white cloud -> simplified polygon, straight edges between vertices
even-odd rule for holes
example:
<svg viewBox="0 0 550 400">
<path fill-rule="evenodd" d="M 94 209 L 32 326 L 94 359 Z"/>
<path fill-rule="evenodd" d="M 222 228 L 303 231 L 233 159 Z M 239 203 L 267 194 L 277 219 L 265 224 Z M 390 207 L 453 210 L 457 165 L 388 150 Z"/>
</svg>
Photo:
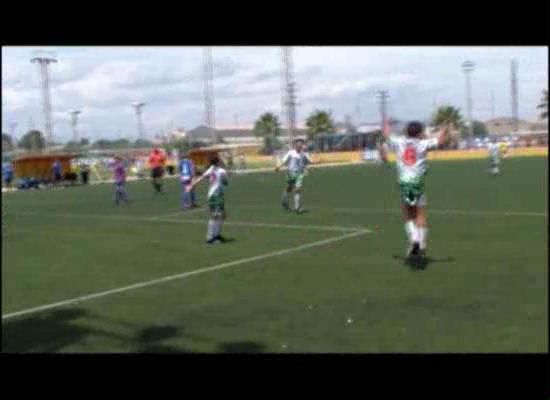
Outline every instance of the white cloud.
<svg viewBox="0 0 550 400">
<path fill-rule="evenodd" d="M 465 93 L 464 77 L 460 65 L 468 57 L 478 64 L 472 76 L 475 117 L 482 119 L 490 118 L 490 94 L 494 91 L 496 115 L 510 115 L 510 60 L 515 57 L 519 63 L 520 117 L 532 119 L 538 116 L 536 108 L 542 89 L 548 87 L 548 51 L 542 47 L 294 47 L 294 60 L 299 100 L 298 116 L 301 123 L 313 109 L 330 108 L 336 118 L 342 119 L 345 114 L 353 114 L 359 104 L 364 119 L 378 119 L 378 109 L 375 96 L 376 90 L 385 89 L 390 92 L 390 110 L 397 118 L 425 118 L 432 111 L 433 103 L 451 103 L 463 108 Z M 135 136 L 136 122 L 130 103 L 136 100 L 147 101 L 143 117 L 147 132 L 152 134 L 170 125 L 191 128 L 203 121 L 202 51 L 200 47 L 63 47 L 45 49 L 55 51 L 59 62 L 51 67 L 52 104 L 55 114 L 55 136 L 67 140 L 71 135 L 68 111 L 75 108 L 83 110 L 80 119 L 81 130 L 92 136 L 113 135 Z M 219 125 L 233 125 L 237 117 L 242 125 L 251 125 L 260 113 L 269 110 L 279 114 L 281 108 L 280 61 L 281 49 L 276 47 L 214 47 L 212 52 L 215 80 L 216 118 Z M 30 116 L 38 127 L 42 122 L 38 66 L 30 64 L 31 48 L 2 47 L 2 110 L 3 130 L 8 130 L 10 121 L 18 121 L 20 131 L 24 130 Z"/>
</svg>

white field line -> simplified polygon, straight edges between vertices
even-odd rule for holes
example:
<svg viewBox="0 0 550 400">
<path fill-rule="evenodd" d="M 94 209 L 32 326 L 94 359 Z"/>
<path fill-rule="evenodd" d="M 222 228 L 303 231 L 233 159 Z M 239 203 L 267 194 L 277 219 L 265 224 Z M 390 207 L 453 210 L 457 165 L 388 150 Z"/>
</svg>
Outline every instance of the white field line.
<svg viewBox="0 0 550 400">
<path fill-rule="evenodd" d="M 176 224 L 205 224 L 207 220 L 201 219 L 174 219 L 173 216 L 184 216 L 188 212 L 182 212 L 175 214 L 161 215 L 163 216 L 142 217 L 118 215 L 97 215 L 75 214 L 63 213 L 45 214 L 34 212 L 19 212 L 14 215 L 36 215 L 52 217 L 71 218 L 99 219 L 133 221 L 156 222 Z M 300 229 L 305 230 L 333 231 L 344 232 L 357 232 L 372 233 L 372 231 L 363 227 L 320 225 L 302 225 L 284 224 L 258 223 L 242 221 L 226 221 L 223 225 L 232 226 L 246 226 L 262 228 Z"/>
<path fill-rule="evenodd" d="M 455 215 L 472 216 L 514 216 L 537 217 L 548 217 L 548 213 L 542 212 L 516 211 L 503 211 L 481 210 L 469 210 L 447 209 L 431 209 L 427 206 L 426 210 L 427 214 Z M 346 213 L 344 212 L 355 213 L 375 213 L 373 214 L 382 213 L 401 213 L 400 208 L 370 208 L 366 206 L 363 208 L 358 207 L 352 208 L 337 207 L 333 208 L 322 207 L 317 209 Z M 268 209 L 268 207 L 263 206 L 243 205 L 238 208 L 247 209 Z"/>
<path fill-rule="evenodd" d="M 172 281 L 187 278 L 191 276 L 198 275 L 265 259 L 284 255 L 315 247 L 323 246 L 329 244 L 368 233 L 365 231 L 358 231 L 343 235 L 298 246 L 267 253 L 266 254 L 240 259 L 233 261 L 174 275 L 167 276 L 110 290 L 99 292 L 62 301 L 41 306 L 27 309 L 2 315 L 2 321 L 4 321 L 19 316 L 31 314 L 62 307 L 112 295 Z"/>
<path fill-rule="evenodd" d="M 536 217 L 548 217 L 548 213 L 540 212 L 516 211 L 502 211 L 480 210 L 468 210 L 446 209 L 431 209 L 427 207 L 426 211 L 428 215 L 431 214 L 452 215 L 473 216 L 513 216 Z M 393 209 L 374 209 L 366 207 L 364 208 L 334 208 L 333 210 L 337 212 L 346 212 L 369 213 L 380 213 L 384 212 L 401 213 L 401 210 L 397 208 Z"/>
<path fill-rule="evenodd" d="M 361 227 L 344 226 L 316 225 L 303 225 L 266 223 L 259 223 L 240 221 L 226 221 L 223 225 L 230 226 L 244 226 L 264 228 L 298 229 L 305 230 L 337 231 L 344 232 L 359 232 L 372 233 L 371 230 Z M 187 223 L 192 224 L 205 224 L 205 220 L 193 219 L 166 219 L 162 217 L 158 217 L 150 220 L 169 223 L 183 224 Z"/>
</svg>

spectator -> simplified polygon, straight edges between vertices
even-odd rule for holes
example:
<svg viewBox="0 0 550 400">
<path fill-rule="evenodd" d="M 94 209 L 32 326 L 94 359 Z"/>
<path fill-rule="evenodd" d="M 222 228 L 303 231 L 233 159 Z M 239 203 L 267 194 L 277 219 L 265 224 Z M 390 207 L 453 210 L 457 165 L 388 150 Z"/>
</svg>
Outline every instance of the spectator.
<svg viewBox="0 0 550 400">
<path fill-rule="evenodd" d="M 54 186 L 58 187 L 61 183 L 63 178 L 62 175 L 62 167 L 59 159 L 56 159 L 52 166 L 53 174 L 53 178 Z"/>
<path fill-rule="evenodd" d="M 11 162 L 4 162 L 2 166 L 2 167 L 3 180 L 5 185 L 9 190 L 12 186 L 13 176 L 14 175 L 13 170 L 13 168 Z"/>
<path fill-rule="evenodd" d="M 90 169 L 87 163 L 83 162 L 80 167 L 80 171 L 81 179 L 83 185 L 87 185 L 88 184 L 89 178 Z"/>
</svg>

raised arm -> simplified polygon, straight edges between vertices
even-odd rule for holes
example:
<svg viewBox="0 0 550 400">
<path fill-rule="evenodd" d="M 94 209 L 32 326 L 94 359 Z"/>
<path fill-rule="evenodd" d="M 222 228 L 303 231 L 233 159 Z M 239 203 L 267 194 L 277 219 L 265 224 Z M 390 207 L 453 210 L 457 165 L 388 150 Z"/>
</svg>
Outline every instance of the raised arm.
<svg viewBox="0 0 550 400">
<path fill-rule="evenodd" d="M 207 171 L 198 178 L 191 184 L 191 188 L 193 188 L 203 180 L 211 175 L 213 168 L 214 167 L 210 167 Z"/>
</svg>

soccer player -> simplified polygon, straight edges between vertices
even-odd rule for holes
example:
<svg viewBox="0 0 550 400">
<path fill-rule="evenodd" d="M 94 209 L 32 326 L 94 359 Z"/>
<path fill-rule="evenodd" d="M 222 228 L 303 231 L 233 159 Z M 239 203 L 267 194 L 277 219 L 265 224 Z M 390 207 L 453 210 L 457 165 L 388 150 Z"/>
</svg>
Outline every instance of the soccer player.
<svg viewBox="0 0 550 400">
<path fill-rule="evenodd" d="M 493 138 L 491 143 L 489 143 L 488 147 L 490 166 L 489 172 L 494 176 L 498 175 L 500 171 L 500 164 L 501 148 L 497 142 L 495 137 Z"/>
<path fill-rule="evenodd" d="M 129 201 L 126 189 L 126 170 L 123 162 L 120 157 L 115 157 L 115 161 L 113 165 L 113 175 L 115 194 L 115 203 L 117 206 L 122 202 L 128 204 Z"/>
<path fill-rule="evenodd" d="M 295 142 L 295 148 L 287 153 L 276 167 L 274 171 L 278 172 L 282 166 L 288 163 L 287 180 L 287 184 L 282 197 L 282 205 L 285 210 L 289 211 L 289 194 L 294 191 L 294 208 L 297 213 L 301 213 L 304 211 L 302 207 L 302 191 L 304 178 L 307 174 L 307 168 L 309 164 L 314 164 L 307 153 L 303 151 L 304 140 L 298 138 Z"/>
<path fill-rule="evenodd" d="M 192 161 L 188 158 L 188 154 L 185 154 L 181 160 L 179 164 L 180 179 L 182 186 L 183 193 L 182 202 L 182 208 L 186 209 L 198 207 L 196 203 L 195 191 L 192 187 L 192 181 L 195 176 L 196 172 L 195 167 Z"/>
<path fill-rule="evenodd" d="M 226 170 L 220 167 L 221 162 L 218 155 L 210 156 L 210 166 L 204 174 L 191 184 L 191 190 L 203 180 L 209 178 L 210 184 L 208 195 L 208 203 L 210 211 L 210 218 L 208 223 L 207 238 L 206 244 L 223 243 L 227 241 L 221 234 L 224 221 L 226 217 L 224 198 L 225 187 L 228 185 Z"/>
<path fill-rule="evenodd" d="M 59 186 L 62 180 L 62 167 L 60 162 L 57 158 L 52 166 L 54 186 Z"/>
<path fill-rule="evenodd" d="M 407 257 L 418 256 L 424 256 L 426 251 L 426 240 L 427 234 L 425 208 L 426 204 L 426 197 L 424 191 L 424 181 L 428 169 L 427 162 L 427 152 L 443 145 L 449 140 L 449 131 L 446 127 L 441 130 L 437 139 L 423 139 L 422 135 L 424 128 L 420 122 L 414 121 L 408 124 L 406 130 L 406 137 L 395 137 L 385 131 L 384 135 L 390 150 L 396 152 L 396 158 L 402 210 L 405 224 L 405 229 L 409 242 Z"/>
<path fill-rule="evenodd" d="M 164 169 L 166 158 L 164 154 L 158 148 L 154 148 L 150 155 L 149 159 L 149 163 L 152 169 L 151 174 L 152 179 L 152 183 L 156 193 L 160 194 L 164 192 L 162 192 L 162 178 L 164 174 Z"/>
<path fill-rule="evenodd" d="M 2 166 L 2 171 L 3 179 L 5 186 L 9 189 L 11 189 L 14 174 L 13 169 L 11 162 L 4 162 Z"/>
</svg>

